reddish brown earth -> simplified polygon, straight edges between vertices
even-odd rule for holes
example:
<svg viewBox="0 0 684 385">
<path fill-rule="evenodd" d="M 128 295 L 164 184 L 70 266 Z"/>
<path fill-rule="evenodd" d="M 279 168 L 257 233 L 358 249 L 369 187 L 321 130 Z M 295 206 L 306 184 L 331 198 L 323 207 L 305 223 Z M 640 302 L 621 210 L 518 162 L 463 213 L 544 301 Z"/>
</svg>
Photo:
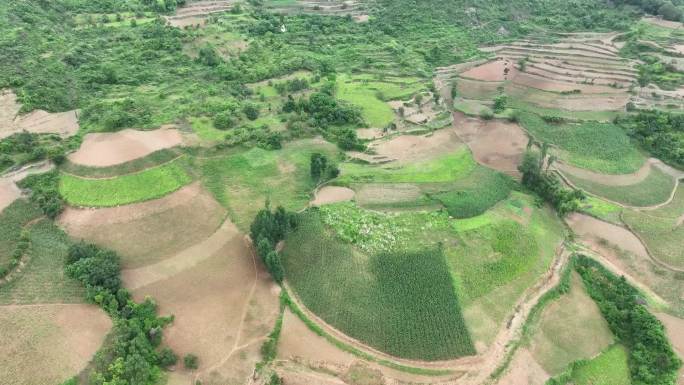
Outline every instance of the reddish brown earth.
<svg viewBox="0 0 684 385">
<path fill-rule="evenodd" d="M 0 211 L 4 210 L 4 209 L 21 196 L 21 190 L 16 186 L 15 182 L 10 179 L 4 178 L 0 178 Z"/>
<path fill-rule="evenodd" d="M 628 230 L 624 228 L 583 214 L 574 213 L 567 217 L 567 223 L 580 238 L 590 246 L 603 242 L 607 242 L 624 250 L 644 258 L 649 258 L 647 250 L 638 238 Z"/>
<path fill-rule="evenodd" d="M 350 201 L 354 199 L 355 194 L 354 190 L 345 187 L 331 186 L 325 186 L 316 191 L 315 198 L 311 203 L 312 206 L 321 206 L 323 205 L 341 202 Z"/>
<path fill-rule="evenodd" d="M 25 130 L 34 133 L 54 133 L 66 137 L 74 135 L 79 130 L 78 118 L 78 114 L 76 110 L 56 113 L 51 113 L 41 110 L 35 110 L 25 115 L 20 115 L 21 104 L 17 103 L 17 98 L 13 91 L 9 90 L 0 90 L 0 139 Z"/>
<path fill-rule="evenodd" d="M 68 157 L 71 162 L 87 166 L 98 167 L 112 166 L 143 157 L 159 150 L 179 146 L 182 142 L 182 136 L 177 129 L 162 128 L 152 131 L 141 131 L 128 129 L 113 133 L 92 133 L 86 135 L 80 148 Z"/>
<path fill-rule="evenodd" d="M 427 135 L 402 135 L 386 140 L 379 140 L 372 143 L 368 147 L 375 152 L 375 155 L 369 155 L 351 154 L 354 156 L 360 157 L 370 161 L 379 160 L 384 162 L 391 161 L 397 162 L 403 164 L 433 159 L 437 157 L 451 153 L 461 148 L 463 144 L 456 134 L 450 129 L 442 129 Z"/>
<path fill-rule="evenodd" d="M 503 81 L 512 77 L 514 70 L 512 63 L 508 60 L 498 59 L 468 70 L 462 73 L 461 76 L 467 78 L 484 81 Z M 506 73 L 506 69 L 511 71 L 510 75 Z"/>
</svg>

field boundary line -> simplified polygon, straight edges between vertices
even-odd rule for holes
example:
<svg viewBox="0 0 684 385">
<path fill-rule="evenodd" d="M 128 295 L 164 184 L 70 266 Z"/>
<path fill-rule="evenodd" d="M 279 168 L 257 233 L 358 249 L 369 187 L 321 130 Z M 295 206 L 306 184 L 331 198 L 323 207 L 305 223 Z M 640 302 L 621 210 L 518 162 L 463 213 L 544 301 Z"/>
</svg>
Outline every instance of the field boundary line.
<svg viewBox="0 0 684 385">
<path fill-rule="evenodd" d="M 671 271 L 679 273 L 684 273 L 684 268 L 675 267 L 661 260 L 655 256 L 645 241 L 640 234 L 633 229 L 624 219 L 624 211 L 620 211 L 620 220 L 624 223 L 624 228 L 631 232 L 642 244 L 647 252 L 650 259 L 657 265 Z"/>
<path fill-rule="evenodd" d="M 65 171 L 60 169 L 59 172 L 62 174 L 70 176 L 76 178 L 86 180 L 111 180 L 127 176 L 138 174 L 157 168 L 159 168 L 176 161 L 181 158 L 186 156 L 186 154 L 179 154 L 179 155 L 171 159 L 161 163 L 148 167 L 142 169 L 137 171 L 121 174 L 109 177 L 90 177 L 82 176 Z"/>
</svg>

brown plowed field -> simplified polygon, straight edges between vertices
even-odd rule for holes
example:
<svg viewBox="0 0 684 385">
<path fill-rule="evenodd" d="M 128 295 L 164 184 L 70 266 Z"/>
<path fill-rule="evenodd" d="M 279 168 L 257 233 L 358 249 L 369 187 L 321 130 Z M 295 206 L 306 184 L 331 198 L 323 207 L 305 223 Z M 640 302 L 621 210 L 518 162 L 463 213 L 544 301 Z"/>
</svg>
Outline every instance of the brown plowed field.
<svg viewBox="0 0 684 385">
<path fill-rule="evenodd" d="M 335 203 L 341 202 L 350 201 L 354 199 L 355 194 L 354 190 L 345 187 L 331 186 L 325 186 L 318 190 L 315 195 L 315 199 L 311 203 L 312 206 L 318 206 Z"/>
<path fill-rule="evenodd" d="M 0 347 L 0 384 L 7 385 L 59 384 L 82 371 L 102 344 L 112 325 L 111 321 L 105 313 L 94 305 L 78 304 L 48 304 L 44 305 L 20 305 L 0 306 L 0 333 L 2 340 Z"/>
<path fill-rule="evenodd" d="M 501 60 L 495 60 L 468 70 L 461 74 L 462 77 L 483 81 L 498 81 L 498 82 L 506 80 L 511 75 L 507 76 L 506 69 L 510 71 L 514 71 L 512 64 L 509 60 Z"/>
<path fill-rule="evenodd" d="M 68 157 L 71 162 L 92 167 L 106 167 L 123 163 L 146 156 L 156 151 L 177 146 L 182 143 L 182 137 L 178 129 L 168 129 L 164 128 L 151 131 L 141 131 L 128 129 L 113 133 L 92 133 L 86 135 L 80 148 Z"/>
<path fill-rule="evenodd" d="M 373 156 L 389 159 L 403 164 L 432 159 L 444 155 L 451 153 L 461 148 L 463 144 L 456 134 L 450 129 L 443 129 L 434 132 L 428 135 L 401 135 L 388 140 L 383 140 L 375 142 L 370 145 L 377 155 Z"/>
<path fill-rule="evenodd" d="M 0 139 L 25 130 L 34 133 L 54 133 L 66 137 L 76 134 L 79 128 L 78 119 L 76 110 L 57 113 L 51 113 L 41 110 L 35 110 L 28 114 L 22 116 L 18 114 L 22 106 L 17 102 L 17 98 L 13 91 L 9 90 L 0 90 Z"/>
<path fill-rule="evenodd" d="M 638 238 L 628 230 L 622 227 L 609 223 L 600 220 L 587 215 L 575 213 L 567 217 L 567 223 L 578 236 L 590 247 L 607 242 L 624 250 L 643 258 L 649 258 L 647 250 Z"/>
</svg>

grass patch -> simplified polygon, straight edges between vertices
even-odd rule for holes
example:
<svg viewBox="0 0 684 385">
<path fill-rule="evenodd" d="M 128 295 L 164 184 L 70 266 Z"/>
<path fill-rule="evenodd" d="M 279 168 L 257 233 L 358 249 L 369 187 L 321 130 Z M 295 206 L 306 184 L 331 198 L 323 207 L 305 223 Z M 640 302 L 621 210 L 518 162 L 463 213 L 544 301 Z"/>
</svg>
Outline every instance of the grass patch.
<svg viewBox="0 0 684 385">
<path fill-rule="evenodd" d="M 263 208 L 265 199 L 270 199 L 272 206 L 282 205 L 289 210 L 298 210 L 306 206 L 310 199 L 310 193 L 315 184 L 310 175 L 310 155 L 316 152 L 328 155 L 329 159 L 335 159 L 336 149 L 331 143 L 310 140 L 287 143 L 282 150 L 269 151 L 258 148 L 233 150 L 227 154 L 199 160 L 203 183 L 222 205 L 228 209 L 232 220 L 243 230 L 247 230 L 256 213 Z"/>
<path fill-rule="evenodd" d="M 595 384 L 608 385 L 627 385 L 631 384 L 628 364 L 627 351 L 622 345 L 616 344 L 611 347 L 598 356 L 588 361 L 579 361 L 572 364 L 566 372 L 553 379 L 548 381 L 545 385 L 563 385 L 567 384 L 580 385 L 591 385 Z"/>
<path fill-rule="evenodd" d="M 378 90 L 372 88 L 369 84 L 362 82 L 357 82 L 348 76 L 342 75 L 337 78 L 337 97 L 342 100 L 346 101 L 360 107 L 362 112 L 362 116 L 367 123 L 372 127 L 384 128 L 393 121 L 395 116 L 393 111 L 389 105 L 378 97 L 380 95 Z"/>
<path fill-rule="evenodd" d="M 593 196 L 587 196 L 581 207 L 581 211 L 585 213 L 611 223 L 621 224 L 620 216 L 622 212 L 622 207 Z"/>
<path fill-rule="evenodd" d="M 631 141 L 622 128 L 611 123 L 588 122 L 573 124 L 548 124 L 539 116 L 529 113 L 520 113 L 520 122 L 537 140 L 544 141 L 556 146 L 560 151 L 560 157 L 575 166 L 609 174 L 623 174 L 632 173 L 638 170 L 646 160 Z"/>
<path fill-rule="evenodd" d="M 613 201 L 632 206 L 642 207 L 655 205 L 664 202 L 668 200 L 676 184 L 675 180 L 669 175 L 665 173 L 658 168 L 653 166 L 650 173 L 646 179 L 639 183 L 633 185 L 623 186 L 611 186 L 576 177 L 568 173 L 564 175 L 574 184 L 578 187 L 588 192 Z"/>
<path fill-rule="evenodd" d="M 665 206 L 655 210 L 643 211 L 638 211 L 626 209 L 623 215 L 624 222 L 633 230 L 640 235 L 647 245 L 650 251 L 659 259 L 665 262 L 678 267 L 684 268 L 684 222 L 681 221 L 684 216 L 684 187 L 680 185 L 672 202 Z"/>
<path fill-rule="evenodd" d="M 179 159 L 172 162 L 136 173 L 108 179 L 85 179 L 66 174 L 61 174 L 59 188 L 60 193 L 68 203 L 75 206 L 98 207 L 108 207 L 122 205 L 159 198 L 178 189 L 191 182 L 192 178 L 185 168 L 185 159 Z"/>
<path fill-rule="evenodd" d="M 509 107 L 528 112 L 541 116 L 548 116 L 562 118 L 571 121 L 587 121 L 612 122 L 620 113 L 616 111 L 574 111 L 541 107 L 517 98 L 509 98 Z"/>
<path fill-rule="evenodd" d="M 79 283 L 66 276 L 63 271 L 69 243 L 68 236 L 49 220 L 43 220 L 30 228 L 30 247 L 28 251 L 28 262 L 21 272 L 11 281 L 0 286 L 0 304 L 63 303 L 82 303 L 84 296 L 84 290 Z"/>
<path fill-rule="evenodd" d="M 511 178 L 505 175 L 484 167 L 478 166 L 470 175 L 458 181 L 452 186 L 450 191 L 438 193 L 430 196 L 445 206 L 450 215 L 456 218 L 467 218 L 480 215 L 500 201 L 508 197 L 515 184 Z"/>
<path fill-rule="evenodd" d="M 0 270 L 6 269 L 9 270 L 10 266 L 8 266 L 13 258 L 13 254 L 19 244 L 23 226 L 32 220 L 41 216 L 42 212 L 37 206 L 24 199 L 18 199 L 4 209 L 0 215 Z"/>
<path fill-rule="evenodd" d="M 372 166 L 355 163 L 345 163 L 340 166 L 342 174 L 338 180 L 339 184 L 362 183 L 440 183 L 451 182 L 469 175 L 476 167 L 476 163 L 467 149 L 462 149 L 451 154 L 445 155 L 433 160 L 411 164 L 398 168 L 391 168 L 380 166 Z"/>
<path fill-rule="evenodd" d="M 190 117 L 189 120 L 192 129 L 202 140 L 219 142 L 225 139 L 227 133 L 226 131 L 215 128 L 211 118 L 207 117 Z"/>
<path fill-rule="evenodd" d="M 361 253 L 348 244 L 344 243 L 326 230 L 317 211 L 309 211 L 302 215 L 299 227 L 288 237 L 284 254 L 286 276 L 306 306 L 332 325 L 373 347 L 398 357 L 428 360 L 448 359 L 475 353 L 473 346 L 461 315 L 458 301 L 447 266 L 440 248 L 425 249 L 418 251 L 382 251 L 369 256 Z"/>
</svg>

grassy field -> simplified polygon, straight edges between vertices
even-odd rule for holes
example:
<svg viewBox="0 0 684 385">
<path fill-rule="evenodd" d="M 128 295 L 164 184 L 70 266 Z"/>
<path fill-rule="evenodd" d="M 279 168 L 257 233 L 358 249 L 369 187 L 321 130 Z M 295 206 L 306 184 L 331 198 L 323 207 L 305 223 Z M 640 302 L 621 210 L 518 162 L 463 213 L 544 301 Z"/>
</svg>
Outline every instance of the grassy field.
<svg viewBox="0 0 684 385">
<path fill-rule="evenodd" d="M 580 385 L 592 385 L 596 384 L 607 385 L 627 385 L 631 384 L 627 353 L 625 348 L 620 345 L 614 345 L 596 357 L 588 361 L 582 361 L 574 364 L 564 376 L 560 376 L 555 382 L 546 383 L 553 385 L 563 385 L 567 384 Z"/>
<path fill-rule="evenodd" d="M 284 254 L 286 276 L 306 306 L 332 325 L 369 345 L 398 357 L 431 360 L 453 358 L 474 353 L 473 345 L 462 317 L 448 267 L 439 248 L 423 249 L 419 251 L 395 250 L 365 254 L 329 232 L 324 225 L 319 213 L 314 210 L 303 214 L 298 229 L 287 238 Z"/>
<path fill-rule="evenodd" d="M 205 186 L 229 212 L 231 218 L 241 229 L 246 230 L 256 214 L 263 206 L 268 198 L 273 206 L 281 205 L 291 210 L 298 210 L 308 204 L 314 184 L 310 177 L 310 155 L 315 152 L 328 154 L 329 159 L 336 159 L 336 149 L 331 143 L 314 140 L 303 140 L 289 143 L 281 150 L 269 151 L 258 148 L 247 150 L 234 150 L 227 154 L 198 160 L 202 175 L 202 180 Z"/>
<path fill-rule="evenodd" d="M 615 117 L 619 115 L 619 113 L 615 111 L 573 111 L 558 109 L 540 107 L 517 98 L 511 98 L 509 101 L 509 107 L 528 112 L 541 116 L 549 116 L 562 118 L 572 121 L 576 120 L 585 121 L 612 122 Z"/>
<path fill-rule="evenodd" d="M 211 141 L 221 141 L 226 138 L 227 131 L 218 129 L 214 127 L 213 123 L 211 118 L 207 117 L 194 117 L 189 119 L 190 124 L 192 129 L 202 140 Z"/>
<path fill-rule="evenodd" d="M 140 172 L 107 179 L 85 179 L 66 174 L 61 175 L 59 187 L 60 193 L 68 203 L 75 206 L 96 207 L 110 207 L 159 198 L 182 187 L 191 182 L 192 178 L 185 168 L 185 159 L 182 158 L 161 166 L 144 170 Z"/>
<path fill-rule="evenodd" d="M 492 340 L 501 324 L 510 313 L 519 297 L 525 290 L 538 280 L 549 267 L 564 233 L 562 225 L 550 208 L 535 208 L 533 198 L 513 191 L 510 197 L 482 215 L 468 219 L 452 221 L 452 225 L 458 235 L 445 250 L 464 309 L 464 314 L 474 339 L 486 344 Z"/>
<path fill-rule="evenodd" d="M 680 267 L 684 267 L 684 222 L 681 221 L 684 216 L 684 187 L 679 186 L 673 201 L 669 204 L 656 210 L 643 211 L 625 210 L 623 218 L 626 223 L 643 238 L 652 253 L 659 259 L 674 266 Z"/>
<path fill-rule="evenodd" d="M 360 183 L 441 183 L 452 182 L 468 175 L 476 168 L 477 164 L 472 157 L 471 153 L 466 149 L 462 149 L 451 154 L 445 155 L 435 159 L 411 164 L 398 168 L 392 168 L 380 166 L 372 166 L 355 163 L 344 163 L 340 165 L 342 173 L 337 182 L 341 184 Z"/>
<path fill-rule="evenodd" d="M 354 79 L 345 75 L 340 75 L 337 80 L 337 97 L 361 108 L 363 118 L 371 127 L 384 128 L 393 121 L 395 116 L 393 111 L 389 105 L 379 97 L 382 92 L 378 89 L 373 87 L 372 84 L 378 84 L 359 81 L 354 81 Z M 383 83 L 383 89 L 391 95 L 398 96 L 394 93 L 396 89 L 389 88 L 390 86 Z"/>
<path fill-rule="evenodd" d="M 19 241 L 23 226 L 32 220 L 41 216 L 43 214 L 38 207 L 24 199 L 18 199 L 3 210 L 0 214 L 0 268 L 9 268 L 9 264 Z"/>
<path fill-rule="evenodd" d="M 656 167 L 651 167 L 651 171 L 647 178 L 641 182 L 633 185 L 623 186 L 613 186 L 601 184 L 573 176 L 565 172 L 565 176 L 574 184 L 578 187 L 588 192 L 616 202 L 631 206 L 642 207 L 656 205 L 664 202 L 668 200 L 674 188 L 676 183 L 673 178 Z"/>
<path fill-rule="evenodd" d="M 84 297 L 83 289 L 79 283 L 64 275 L 64 265 L 69 242 L 67 235 L 48 220 L 44 220 L 31 227 L 30 234 L 31 245 L 28 252 L 29 259 L 27 264 L 14 280 L 0 286 L 0 304 L 8 304 L 17 303 L 21 304 L 40 303 L 81 303 Z"/>
<path fill-rule="evenodd" d="M 570 292 L 546 306 L 542 313 L 533 336 L 530 342 L 530 349 L 534 357 L 550 375 L 558 375 L 570 364 L 578 360 L 589 359 L 597 355 L 612 344 L 614 340 L 612 333 L 597 306 L 585 291 L 581 278 L 573 272 L 571 278 Z"/>
<path fill-rule="evenodd" d="M 588 196 L 582 204 L 581 211 L 590 215 L 611 223 L 619 224 L 623 221 L 619 218 L 623 209 L 619 206 L 596 197 Z"/>
<path fill-rule="evenodd" d="M 111 178 L 126 174 L 136 173 L 171 161 L 179 157 L 182 153 L 177 149 L 163 149 L 152 153 L 142 158 L 137 159 L 117 165 L 105 167 L 93 167 L 81 165 L 67 161 L 60 166 L 60 170 L 72 175 L 89 178 Z"/>
<path fill-rule="evenodd" d="M 548 124 L 539 116 L 529 113 L 520 113 L 520 124 L 532 134 L 537 140 L 547 142 L 557 147 L 560 157 L 575 166 L 598 172 L 610 174 L 623 174 L 635 172 L 642 166 L 646 159 L 636 148 L 622 128 L 610 123 L 603 123 L 591 122 L 572 124 L 565 123 L 557 124 Z"/>
</svg>

